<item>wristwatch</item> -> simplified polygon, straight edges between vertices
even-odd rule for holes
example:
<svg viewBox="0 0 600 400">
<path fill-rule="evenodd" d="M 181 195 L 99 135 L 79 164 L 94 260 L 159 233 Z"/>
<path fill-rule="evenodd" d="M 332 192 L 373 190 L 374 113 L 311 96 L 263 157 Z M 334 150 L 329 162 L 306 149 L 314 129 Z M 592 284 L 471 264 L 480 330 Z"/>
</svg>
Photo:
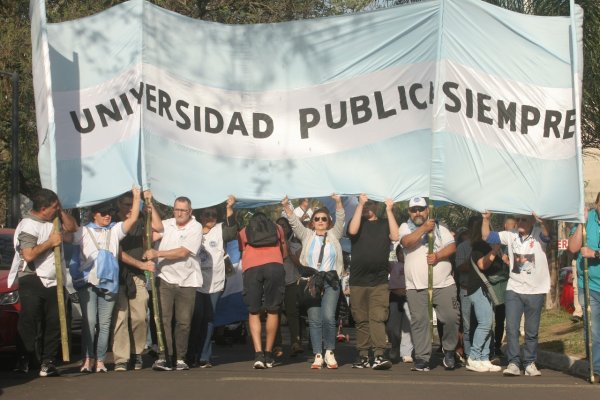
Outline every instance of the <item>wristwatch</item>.
<svg viewBox="0 0 600 400">
<path fill-rule="evenodd" d="M 594 253 L 594 257 L 596 258 L 600 258 L 600 251 L 596 250 Z"/>
</svg>

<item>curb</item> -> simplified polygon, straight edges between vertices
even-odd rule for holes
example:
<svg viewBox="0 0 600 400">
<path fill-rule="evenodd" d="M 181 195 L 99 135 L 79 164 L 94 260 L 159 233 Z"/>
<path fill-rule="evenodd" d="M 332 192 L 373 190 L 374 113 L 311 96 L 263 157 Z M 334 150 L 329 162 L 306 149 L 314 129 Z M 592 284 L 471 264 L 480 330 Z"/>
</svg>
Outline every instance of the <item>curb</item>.
<svg viewBox="0 0 600 400">
<path fill-rule="evenodd" d="M 563 372 L 585 379 L 587 379 L 589 375 L 589 365 L 588 360 L 576 358 L 563 354 L 538 350 L 536 363 L 543 367 Z"/>
</svg>

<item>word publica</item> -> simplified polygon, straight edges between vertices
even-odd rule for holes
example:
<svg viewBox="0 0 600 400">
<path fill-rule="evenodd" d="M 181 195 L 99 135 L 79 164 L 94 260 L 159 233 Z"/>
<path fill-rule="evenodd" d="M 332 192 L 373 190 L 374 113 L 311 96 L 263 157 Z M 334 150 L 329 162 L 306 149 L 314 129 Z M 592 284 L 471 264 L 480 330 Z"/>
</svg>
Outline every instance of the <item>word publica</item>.
<svg viewBox="0 0 600 400">
<path fill-rule="evenodd" d="M 141 82 L 139 88 L 131 88 L 128 92 L 139 106 L 144 101 L 146 110 L 174 122 L 179 129 L 186 130 L 193 129 L 198 132 L 205 132 L 215 134 L 221 133 L 226 128 L 227 134 L 233 134 L 237 131 L 246 137 L 250 134 L 241 112 L 236 111 L 226 120 L 221 112 L 213 108 L 207 107 L 202 108 L 180 99 L 175 101 L 167 92 L 153 85 Z M 124 118 L 121 107 L 126 115 L 132 115 L 134 111 L 128 93 L 125 92 L 109 100 L 110 107 L 100 103 L 91 108 L 84 108 L 82 111 L 85 123 L 81 121 L 77 112 L 70 111 L 71 119 L 75 128 L 79 133 L 84 134 L 92 132 L 96 126 L 96 119 L 92 113 L 94 109 L 101 126 L 108 127 L 109 120 L 120 121 Z M 267 138 L 273 133 L 274 127 L 273 119 L 267 114 L 255 112 L 252 115 L 252 136 L 258 139 Z"/>
</svg>

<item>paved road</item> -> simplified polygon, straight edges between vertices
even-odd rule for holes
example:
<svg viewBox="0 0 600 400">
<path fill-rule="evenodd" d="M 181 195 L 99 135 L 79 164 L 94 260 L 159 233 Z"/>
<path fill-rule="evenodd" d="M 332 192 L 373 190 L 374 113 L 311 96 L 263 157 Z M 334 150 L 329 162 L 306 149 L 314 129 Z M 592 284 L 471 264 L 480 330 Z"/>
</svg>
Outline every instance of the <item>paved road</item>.
<svg viewBox="0 0 600 400">
<path fill-rule="evenodd" d="M 77 363 L 62 367 L 62 376 L 54 378 L 39 378 L 33 373 L 26 375 L 17 375 L 4 368 L 0 373 L 0 397 L 8 399 L 147 399 L 179 399 L 196 398 L 227 399 L 311 399 L 319 397 L 325 399 L 383 399 L 397 397 L 408 399 L 464 399 L 475 398 L 479 400 L 510 399 L 600 399 L 600 384 L 591 385 L 580 378 L 547 369 L 542 370 L 543 376 L 534 378 L 524 377 L 507 378 L 498 373 L 474 373 L 462 368 L 446 372 L 441 365 L 426 373 L 410 371 L 410 365 L 398 364 L 388 371 L 360 370 L 350 368 L 355 355 L 351 343 L 339 344 L 336 352 L 340 368 L 336 370 L 311 370 L 307 356 L 294 358 L 284 357 L 281 364 L 269 370 L 252 370 L 252 352 L 249 345 L 238 344 L 228 347 L 216 346 L 215 351 L 215 367 L 211 369 L 194 369 L 187 371 L 157 372 L 150 369 L 152 358 L 146 355 L 144 360 L 147 368 L 141 371 L 84 375 L 78 372 Z M 436 353 L 435 361 L 442 361 Z"/>
</svg>

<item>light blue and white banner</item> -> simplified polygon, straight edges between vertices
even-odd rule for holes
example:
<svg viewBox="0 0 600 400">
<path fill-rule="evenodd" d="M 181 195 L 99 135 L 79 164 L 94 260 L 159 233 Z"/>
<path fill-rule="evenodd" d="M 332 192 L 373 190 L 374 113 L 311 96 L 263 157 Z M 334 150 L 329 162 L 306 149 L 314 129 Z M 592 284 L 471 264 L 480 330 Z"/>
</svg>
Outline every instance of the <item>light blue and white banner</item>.
<svg viewBox="0 0 600 400">
<path fill-rule="evenodd" d="M 583 189 L 580 134 L 576 122 L 580 101 L 575 85 L 581 85 L 581 45 L 582 10 L 576 6 L 573 18 L 521 15 L 475 0 L 436 0 L 357 14 L 276 24 L 225 25 L 186 18 L 141 0 L 132 0 L 84 19 L 47 25 L 43 0 L 31 0 L 34 78 L 40 148 L 40 171 L 43 185 L 57 191 L 65 207 L 89 205 L 119 195 L 135 183 L 151 188 L 157 201 L 169 204 L 179 195 L 190 196 L 194 207 L 217 204 L 233 193 L 240 199 L 255 200 L 326 196 L 333 192 L 348 195 L 364 192 L 373 198 L 402 200 L 418 195 L 459 204 L 475 209 L 521 213 L 535 212 L 543 218 L 574 220 L 583 218 Z"/>
</svg>

